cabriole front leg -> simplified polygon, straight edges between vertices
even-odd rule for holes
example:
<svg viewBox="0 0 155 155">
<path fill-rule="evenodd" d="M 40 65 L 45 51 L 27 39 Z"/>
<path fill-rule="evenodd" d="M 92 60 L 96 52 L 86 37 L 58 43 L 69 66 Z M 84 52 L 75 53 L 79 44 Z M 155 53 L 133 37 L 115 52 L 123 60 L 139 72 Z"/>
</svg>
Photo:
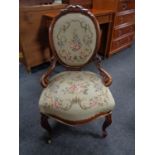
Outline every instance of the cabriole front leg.
<svg viewBox="0 0 155 155">
<path fill-rule="evenodd" d="M 102 127 L 103 134 L 102 135 L 103 138 L 107 136 L 108 135 L 106 129 L 107 127 L 111 125 L 112 121 L 112 114 L 108 114 L 105 118 L 105 120 Z"/>
<path fill-rule="evenodd" d="M 48 133 L 49 134 L 48 143 L 51 143 L 51 128 L 49 124 L 48 119 L 49 117 L 43 114 L 41 114 L 41 125 Z"/>
</svg>

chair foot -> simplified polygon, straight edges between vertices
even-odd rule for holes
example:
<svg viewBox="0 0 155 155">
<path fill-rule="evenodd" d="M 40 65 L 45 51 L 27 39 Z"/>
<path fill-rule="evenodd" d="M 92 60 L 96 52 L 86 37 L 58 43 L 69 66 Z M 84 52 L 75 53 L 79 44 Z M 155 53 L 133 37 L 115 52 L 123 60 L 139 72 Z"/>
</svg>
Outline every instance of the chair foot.
<svg viewBox="0 0 155 155">
<path fill-rule="evenodd" d="M 111 125 L 112 121 L 112 114 L 110 114 L 106 116 L 105 119 L 104 123 L 103 124 L 102 128 L 103 134 L 102 132 L 102 137 L 105 138 L 108 134 L 106 130 L 107 127 Z"/>
<path fill-rule="evenodd" d="M 51 144 L 52 140 L 51 142 L 51 138 L 49 139 L 48 139 L 47 143 L 50 144 Z"/>
<path fill-rule="evenodd" d="M 51 142 L 51 128 L 49 124 L 48 119 L 49 117 L 43 114 L 41 114 L 41 126 L 48 132 L 49 136 L 49 137 L 47 141 L 48 144 L 52 143 Z"/>
</svg>

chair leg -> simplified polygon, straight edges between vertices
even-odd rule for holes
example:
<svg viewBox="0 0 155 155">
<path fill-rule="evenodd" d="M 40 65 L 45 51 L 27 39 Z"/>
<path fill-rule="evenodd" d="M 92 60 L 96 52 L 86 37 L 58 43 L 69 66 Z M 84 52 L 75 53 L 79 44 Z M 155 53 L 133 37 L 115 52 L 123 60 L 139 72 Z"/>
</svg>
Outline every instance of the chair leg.
<svg viewBox="0 0 155 155">
<path fill-rule="evenodd" d="M 51 143 L 51 128 L 49 124 L 48 119 L 49 117 L 43 114 L 41 114 L 41 126 L 48 132 L 49 136 L 48 143 Z"/>
<path fill-rule="evenodd" d="M 111 126 L 112 120 L 112 114 L 110 114 L 106 116 L 105 119 L 105 120 L 102 127 L 103 134 L 102 135 L 103 138 L 107 136 L 108 135 L 106 129 L 110 124 Z"/>
</svg>

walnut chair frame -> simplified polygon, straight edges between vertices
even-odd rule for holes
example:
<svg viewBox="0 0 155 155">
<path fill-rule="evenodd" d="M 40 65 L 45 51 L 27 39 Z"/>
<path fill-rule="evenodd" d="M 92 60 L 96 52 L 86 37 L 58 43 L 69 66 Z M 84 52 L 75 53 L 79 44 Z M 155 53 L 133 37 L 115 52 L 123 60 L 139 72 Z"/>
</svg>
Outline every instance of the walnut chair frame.
<svg viewBox="0 0 155 155">
<path fill-rule="evenodd" d="M 50 60 L 51 64 L 49 68 L 46 73 L 43 74 L 41 78 L 41 84 L 43 88 L 46 88 L 48 86 L 49 82 L 49 78 L 51 75 L 53 71 L 56 66 L 57 61 L 58 62 L 64 66 L 65 66 L 67 70 L 74 71 L 76 70 L 77 71 L 81 70 L 82 67 L 89 63 L 93 59 L 98 70 L 99 70 L 102 80 L 103 84 L 108 87 L 109 86 L 111 85 L 112 81 L 112 77 L 102 68 L 101 63 L 101 59 L 99 55 L 97 53 L 100 47 L 101 34 L 98 22 L 97 21 L 93 14 L 86 9 L 78 5 L 74 6 L 73 5 L 69 5 L 68 7 L 60 12 L 60 14 L 53 19 L 51 24 L 49 28 L 49 41 L 51 50 L 53 55 Z M 69 13 L 80 13 L 85 15 L 89 17 L 93 22 L 95 26 L 97 35 L 96 40 L 96 46 L 94 52 L 92 56 L 84 65 L 78 66 L 70 66 L 63 63 L 59 58 L 55 50 L 55 48 L 53 45 L 53 40 L 51 36 L 55 22 L 62 16 Z M 48 120 L 50 117 L 54 118 L 59 121 L 68 125 L 78 125 L 86 123 L 100 116 L 105 116 L 105 120 L 103 124 L 102 129 L 103 133 L 102 136 L 105 137 L 107 136 L 106 128 L 112 123 L 112 111 L 110 111 L 106 113 L 100 113 L 88 119 L 77 121 L 71 121 L 60 118 L 54 115 L 48 115 L 41 113 L 41 126 L 48 131 L 49 134 L 51 138 L 51 131 L 52 131 L 50 126 L 48 122 Z M 48 142 L 50 143 L 51 141 L 49 140 Z"/>
</svg>

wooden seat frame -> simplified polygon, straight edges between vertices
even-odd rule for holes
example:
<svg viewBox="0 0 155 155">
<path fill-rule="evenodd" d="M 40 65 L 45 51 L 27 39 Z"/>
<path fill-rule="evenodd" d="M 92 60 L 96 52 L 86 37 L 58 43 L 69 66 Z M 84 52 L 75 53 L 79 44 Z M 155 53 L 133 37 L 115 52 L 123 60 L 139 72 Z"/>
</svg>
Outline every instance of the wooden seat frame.
<svg viewBox="0 0 155 155">
<path fill-rule="evenodd" d="M 53 71 L 56 66 L 57 61 L 58 62 L 65 66 L 67 70 L 75 70 L 80 71 L 82 67 L 89 63 L 92 59 L 94 60 L 95 64 L 99 71 L 102 78 L 102 81 L 105 86 L 110 86 L 112 82 L 112 77 L 102 68 L 101 63 L 101 59 L 99 55 L 97 53 L 100 47 L 101 34 L 100 30 L 99 25 L 94 15 L 86 9 L 78 5 L 74 6 L 73 5 L 69 5 L 68 7 L 60 12 L 60 14 L 53 19 L 51 24 L 49 28 L 49 41 L 51 50 L 53 55 L 50 60 L 51 64 L 49 68 L 46 73 L 43 74 L 41 78 L 41 84 L 43 88 L 46 88 L 48 86 L 49 80 L 49 75 L 50 77 Z M 96 47 L 92 56 L 88 61 L 88 62 L 83 65 L 74 67 L 73 66 L 69 66 L 65 64 L 61 61 L 57 55 L 57 54 L 53 45 L 52 33 L 55 22 L 62 16 L 69 13 L 80 13 L 90 17 L 94 24 L 95 25 L 97 34 Z M 48 131 L 50 137 L 51 139 L 51 128 L 48 122 L 48 120 L 50 117 L 54 118 L 59 121 L 68 125 L 78 125 L 86 123 L 100 116 L 105 116 L 105 120 L 103 124 L 102 129 L 103 133 L 102 136 L 105 137 L 107 136 L 106 128 L 112 123 L 112 111 L 108 111 L 110 112 L 104 113 L 103 112 L 92 117 L 88 119 L 77 121 L 71 121 L 60 118 L 57 116 L 46 114 L 41 113 L 41 126 Z M 51 140 L 47 141 L 50 142 L 50 141 Z"/>
</svg>

